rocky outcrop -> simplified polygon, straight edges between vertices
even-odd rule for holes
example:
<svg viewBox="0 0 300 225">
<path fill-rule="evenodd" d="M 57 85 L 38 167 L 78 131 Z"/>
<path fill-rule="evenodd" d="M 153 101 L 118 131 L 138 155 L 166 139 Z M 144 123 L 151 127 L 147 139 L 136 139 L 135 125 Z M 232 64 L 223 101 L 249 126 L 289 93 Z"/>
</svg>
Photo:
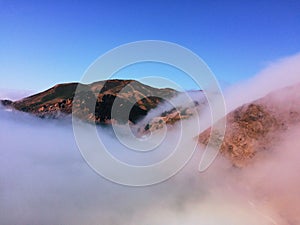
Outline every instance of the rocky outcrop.
<svg viewBox="0 0 300 225">
<path fill-rule="evenodd" d="M 226 117 L 226 132 L 220 150 L 221 154 L 225 155 L 232 163 L 235 167 L 244 167 L 259 153 L 267 150 L 278 143 L 282 135 L 282 133 L 291 127 L 300 122 L 300 98 L 299 85 L 287 88 L 271 93 L 265 97 L 248 104 L 246 104 L 229 113 Z M 199 142 L 202 144 L 207 145 L 209 141 L 209 138 L 214 138 L 209 129 L 199 135 Z"/>
<path fill-rule="evenodd" d="M 139 132 L 143 134 L 149 132 L 153 132 L 157 130 L 161 129 L 166 125 L 173 125 L 181 120 L 188 119 L 195 115 L 197 110 L 196 108 L 198 105 L 197 101 L 193 103 L 195 104 L 188 107 L 182 107 L 172 108 L 171 110 L 165 111 L 159 116 L 150 119 L 150 121 L 145 125 L 143 129 L 139 131 Z"/>
<path fill-rule="evenodd" d="M 256 103 L 250 103 L 242 106 L 227 115 L 226 121 L 227 119 L 226 132 L 221 147 L 220 152 L 232 161 L 233 165 L 237 167 L 243 167 L 255 156 L 257 152 L 267 149 L 275 139 L 274 131 L 277 131 L 281 126 L 278 118 L 264 106 Z M 211 134 L 211 129 L 208 129 L 199 136 L 199 142 L 207 146 L 210 137 L 215 138 Z"/>
<path fill-rule="evenodd" d="M 59 84 L 45 91 L 14 102 L 7 100 L 3 100 L 1 101 L 3 105 L 17 110 L 33 114 L 43 118 L 56 118 L 73 113 L 76 116 L 88 122 L 96 122 L 97 124 L 106 123 L 111 123 L 111 121 L 116 121 L 120 123 L 126 123 L 128 120 L 134 123 L 140 118 L 146 115 L 148 111 L 154 108 L 165 100 L 174 97 L 177 93 L 177 91 L 168 88 L 162 89 L 154 88 L 133 80 L 116 80 L 99 81 L 88 85 L 84 84 L 76 83 Z M 118 104 L 115 109 L 118 115 L 116 118 L 111 118 L 111 112 L 114 101 L 118 96 Z M 129 104 L 132 106 L 128 117 L 124 112 Z M 79 87 L 79 92 L 75 95 L 76 88 Z"/>
</svg>

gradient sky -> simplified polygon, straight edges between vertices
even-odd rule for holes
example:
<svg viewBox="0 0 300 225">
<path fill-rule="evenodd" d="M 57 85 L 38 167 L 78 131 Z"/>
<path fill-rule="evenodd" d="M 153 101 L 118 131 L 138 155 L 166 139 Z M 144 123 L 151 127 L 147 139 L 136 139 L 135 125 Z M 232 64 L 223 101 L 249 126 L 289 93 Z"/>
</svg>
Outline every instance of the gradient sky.
<svg viewBox="0 0 300 225">
<path fill-rule="evenodd" d="M 200 56 L 213 71 L 222 84 L 231 84 L 247 78 L 253 75 L 263 68 L 270 62 L 279 58 L 300 52 L 300 1 L 283 0 L 265 1 L 222 1 L 200 0 L 174 1 L 169 0 L 135 1 L 100 1 L 62 0 L 58 1 L 8 0 L 0 0 L 0 89 L 28 89 L 36 91 L 40 91 L 60 82 L 67 82 L 80 80 L 85 70 L 94 60 L 107 51 L 119 45 L 134 41 L 153 39 L 174 42 L 190 49 Z M 195 88 L 187 81 L 181 82 L 186 89 Z M 140 73 L 136 68 L 133 72 Z M 170 75 L 174 81 L 176 77 Z"/>
</svg>

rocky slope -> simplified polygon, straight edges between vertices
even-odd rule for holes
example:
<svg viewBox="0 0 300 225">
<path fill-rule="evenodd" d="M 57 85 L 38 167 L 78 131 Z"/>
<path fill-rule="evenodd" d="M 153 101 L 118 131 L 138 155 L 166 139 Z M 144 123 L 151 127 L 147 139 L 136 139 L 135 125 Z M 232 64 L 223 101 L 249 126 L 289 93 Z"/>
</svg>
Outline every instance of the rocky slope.
<svg viewBox="0 0 300 225">
<path fill-rule="evenodd" d="M 300 123 L 300 85 L 296 85 L 272 93 L 258 100 L 242 106 L 231 112 L 227 116 L 227 124 L 225 136 L 220 150 L 222 154 L 226 156 L 236 167 L 244 167 L 259 153 L 267 150 L 278 143 L 286 130 Z M 199 142 L 202 144 L 207 145 L 211 135 L 210 128 L 199 135 Z"/>
<path fill-rule="evenodd" d="M 74 115 L 88 122 L 95 122 L 98 124 L 109 124 L 113 122 L 124 123 L 129 121 L 134 123 L 147 114 L 150 110 L 155 108 L 166 99 L 176 96 L 178 92 L 172 89 L 159 89 L 148 86 L 132 80 L 110 80 L 92 83 L 88 85 L 76 83 L 59 84 L 45 91 L 14 102 L 9 100 L 1 100 L 2 105 L 21 111 L 33 114 L 42 118 L 46 117 L 55 118 L 74 113 Z M 266 151 L 278 143 L 284 132 L 300 122 L 300 84 L 294 86 L 285 88 L 272 93 L 262 98 L 247 104 L 241 106 L 229 113 L 226 117 L 227 124 L 226 133 L 220 149 L 221 154 L 225 155 L 232 163 L 235 167 L 243 167 L 261 152 Z M 139 131 L 141 133 L 158 130 L 162 128 L 165 124 L 172 125 L 181 120 L 189 118 L 193 116 L 193 111 L 198 109 L 198 102 L 194 102 L 194 105 L 187 107 L 180 107 L 164 111 L 160 115 L 150 118 Z M 207 145 L 210 138 L 218 140 L 217 135 L 211 135 L 210 128 L 199 135 L 198 140 L 200 144 Z M 117 96 L 119 100 L 117 106 L 118 118 L 111 118 L 112 106 Z M 133 106 L 130 111 L 129 118 L 122 111 L 128 104 Z M 74 96 L 76 89 L 80 84 L 81 90 L 75 99 Z"/>
<path fill-rule="evenodd" d="M 173 125 L 181 120 L 188 119 L 195 115 L 196 113 L 197 107 L 199 103 L 196 100 L 191 106 L 185 107 L 181 106 L 176 108 L 172 108 L 171 110 L 167 110 L 162 113 L 158 116 L 156 116 L 150 119 L 146 124 L 139 132 L 142 134 L 144 134 L 148 132 L 153 132 L 163 128 L 164 125 Z"/>
<path fill-rule="evenodd" d="M 173 97 L 177 94 L 177 91 L 167 88 L 162 89 L 154 88 L 133 80 L 118 80 L 99 81 L 88 85 L 77 83 L 69 83 L 57 85 L 45 91 L 14 102 L 7 100 L 2 100 L 1 103 L 5 106 L 21 111 L 33 114 L 43 118 L 56 118 L 73 113 L 78 117 L 89 122 L 95 122 L 98 124 L 104 123 L 108 124 L 114 121 L 121 123 L 126 123 L 128 120 L 134 123 L 139 119 L 147 114 L 147 112 L 155 107 L 166 99 Z M 119 100 L 116 109 L 118 113 L 118 118 L 111 118 L 111 112 L 113 103 L 117 96 Z M 123 112 L 128 105 L 133 105 L 128 118 Z M 75 92 L 77 87 L 81 88 L 74 99 Z"/>
</svg>

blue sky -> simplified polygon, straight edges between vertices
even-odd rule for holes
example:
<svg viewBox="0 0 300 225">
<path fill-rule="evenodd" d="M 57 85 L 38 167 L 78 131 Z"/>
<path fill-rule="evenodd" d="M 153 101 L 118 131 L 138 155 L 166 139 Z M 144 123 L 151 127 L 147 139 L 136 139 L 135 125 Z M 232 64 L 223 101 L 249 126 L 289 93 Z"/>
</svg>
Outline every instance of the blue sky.
<svg viewBox="0 0 300 225">
<path fill-rule="evenodd" d="M 119 45 L 134 41 L 151 39 L 174 42 L 188 48 L 196 53 L 205 61 L 215 74 L 221 83 L 230 84 L 238 82 L 253 75 L 263 68 L 270 62 L 279 58 L 300 52 L 300 1 L 283 0 L 265 1 L 224 1 L 202 0 L 173 1 L 169 0 L 135 1 L 83 1 L 78 0 L 42 1 L 0 0 L 0 89 L 28 89 L 40 91 L 60 82 L 67 82 L 80 80 L 85 70 L 94 60 L 107 51 Z M 187 89 L 194 88 L 188 81 L 182 81 L 182 85 Z M 132 76 L 138 76 L 139 70 L 134 69 Z M 171 79 L 177 80 L 175 76 L 169 75 Z"/>
</svg>

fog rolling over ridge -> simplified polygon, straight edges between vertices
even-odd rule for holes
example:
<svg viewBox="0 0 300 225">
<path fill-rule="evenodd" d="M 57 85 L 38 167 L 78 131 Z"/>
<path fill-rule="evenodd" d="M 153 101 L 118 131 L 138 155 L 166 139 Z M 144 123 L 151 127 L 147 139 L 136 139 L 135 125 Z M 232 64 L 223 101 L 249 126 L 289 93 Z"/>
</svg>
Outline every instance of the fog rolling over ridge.
<svg viewBox="0 0 300 225">
<path fill-rule="evenodd" d="M 76 146 L 70 121 L 41 119 L 24 113 L 14 111 L 10 112 L 1 107 L 0 112 L 0 139 L 1 143 L 0 160 L 0 223 L 4 225 L 19 224 L 42 225 L 65 224 L 77 225 L 87 224 L 96 225 L 100 224 L 109 225 L 160 225 L 164 224 L 177 225 L 295 225 L 300 224 L 300 200 L 299 153 L 300 143 L 299 139 L 300 125 L 296 120 L 278 133 L 273 145 L 256 155 L 248 165 L 242 169 L 233 167 L 231 161 L 220 154 L 209 169 L 202 174 L 197 171 L 202 151 L 200 146 L 187 166 L 175 176 L 161 184 L 140 188 L 126 187 L 109 182 L 95 173 L 85 162 Z M 283 111 L 291 109 L 300 115 L 300 110 L 297 106 L 300 93 L 300 54 L 279 61 L 265 70 L 252 80 L 226 91 L 225 98 L 228 111 L 234 110 L 239 106 L 265 96 L 273 90 L 277 94 L 268 96 L 263 100 L 269 104 L 283 104 L 276 109 L 279 117 Z M 110 151 L 123 148 L 112 134 L 110 128 L 99 128 L 99 134 L 109 146 Z M 164 145 L 154 151 L 168 151 L 167 146 L 173 147 L 174 138 L 166 138 Z M 177 135 L 176 125 L 168 131 Z M 191 146 L 197 141 L 192 134 L 190 140 Z M 294 84 L 294 88 L 280 89 Z M 182 122 L 189 123 L 193 119 Z M 121 157 L 126 157 L 125 152 Z"/>
</svg>

